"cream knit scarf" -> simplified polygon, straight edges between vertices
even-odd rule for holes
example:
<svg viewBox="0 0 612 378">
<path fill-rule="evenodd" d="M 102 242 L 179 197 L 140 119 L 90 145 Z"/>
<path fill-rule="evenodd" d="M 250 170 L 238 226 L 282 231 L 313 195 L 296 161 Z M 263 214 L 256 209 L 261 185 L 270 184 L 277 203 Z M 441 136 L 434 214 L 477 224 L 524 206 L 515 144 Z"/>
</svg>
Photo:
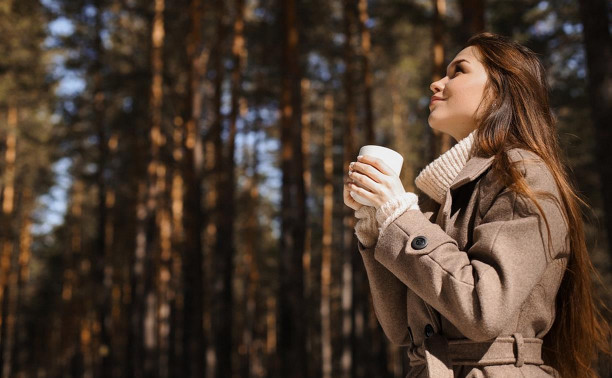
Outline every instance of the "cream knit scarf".
<svg viewBox="0 0 612 378">
<path fill-rule="evenodd" d="M 450 149 L 430 163 L 419 173 L 415 180 L 415 185 L 427 195 L 441 205 L 444 201 L 447 190 L 471 156 L 475 130 L 462 139 Z M 373 246 L 379 237 L 389 224 L 406 211 L 410 209 L 421 210 L 418 206 L 418 198 L 416 194 L 411 192 L 406 192 L 388 201 L 379 208 L 364 206 L 354 213 L 359 220 L 355 227 L 355 233 L 362 244 L 367 247 Z"/>
<path fill-rule="evenodd" d="M 469 135 L 462 139 L 450 149 L 426 166 L 415 179 L 415 185 L 439 204 L 443 203 L 447 190 L 463 168 L 471 156 L 471 149 L 473 144 L 475 131 L 474 129 Z"/>
</svg>

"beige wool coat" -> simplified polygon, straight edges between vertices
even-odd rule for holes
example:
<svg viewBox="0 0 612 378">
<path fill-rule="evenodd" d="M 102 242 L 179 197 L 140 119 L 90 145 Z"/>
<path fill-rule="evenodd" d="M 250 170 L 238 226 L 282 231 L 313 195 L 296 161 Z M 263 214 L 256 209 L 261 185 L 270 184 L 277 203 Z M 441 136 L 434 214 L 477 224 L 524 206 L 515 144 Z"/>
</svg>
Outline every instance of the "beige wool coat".
<svg viewBox="0 0 612 378">
<path fill-rule="evenodd" d="M 491 168 L 494 159 L 475 156 L 469 159 L 447 191 L 445 203 L 441 205 L 419 192 L 419 210 L 407 210 L 382 231 L 375 245 L 368 248 L 358 243 L 369 281 L 375 312 L 382 329 L 392 343 L 406 347 L 411 364 L 406 377 L 504 377 L 559 377 L 558 372 L 542 361 L 542 338 L 550 329 L 555 318 L 555 298 L 568 261 L 569 251 L 568 229 L 559 205 L 550 198 L 537 197 L 550 225 L 552 248 L 550 253 L 546 224 L 533 203 L 504 186 Z M 509 160 L 517 162 L 531 190 L 551 192 L 560 202 L 559 192 L 549 168 L 537 155 L 524 149 L 515 148 L 509 151 Z"/>
</svg>

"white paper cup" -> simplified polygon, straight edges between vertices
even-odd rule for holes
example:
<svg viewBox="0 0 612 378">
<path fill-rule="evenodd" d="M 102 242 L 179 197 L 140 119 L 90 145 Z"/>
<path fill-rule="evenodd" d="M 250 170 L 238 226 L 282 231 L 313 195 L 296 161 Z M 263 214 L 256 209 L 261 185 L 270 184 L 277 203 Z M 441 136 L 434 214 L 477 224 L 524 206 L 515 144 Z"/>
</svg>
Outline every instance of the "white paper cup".
<svg viewBox="0 0 612 378">
<path fill-rule="evenodd" d="M 364 155 L 375 157 L 381 159 L 385 164 L 389 166 L 396 175 L 399 176 L 403 162 L 403 156 L 397 152 L 389 148 L 376 145 L 364 145 L 359 151 L 359 155 Z M 353 192 L 349 192 L 355 201 L 367 206 L 375 206 L 369 200 Z"/>
</svg>

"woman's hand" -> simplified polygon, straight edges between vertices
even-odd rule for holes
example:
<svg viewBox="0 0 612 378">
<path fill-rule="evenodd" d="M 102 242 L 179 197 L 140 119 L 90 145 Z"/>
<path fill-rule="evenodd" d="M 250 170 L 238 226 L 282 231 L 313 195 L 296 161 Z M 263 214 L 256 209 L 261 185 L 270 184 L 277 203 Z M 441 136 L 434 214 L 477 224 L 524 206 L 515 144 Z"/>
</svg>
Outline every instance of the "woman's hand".
<svg viewBox="0 0 612 378">
<path fill-rule="evenodd" d="M 365 155 L 358 158 L 358 162 L 352 162 L 349 167 L 349 177 L 354 182 L 348 184 L 349 190 L 367 199 L 374 204 L 377 209 L 392 198 L 405 193 L 403 185 L 399 177 L 381 159 Z"/>
<path fill-rule="evenodd" d="M 360 209 L 363 205 L 357 202 L 349 193 L 349 185 L 353 183 L 353 181 L 351 178 L 347 177 L 344 182 L 344 186 L 343 195 L 345 205 L 356 211 Z"/>
</svg>

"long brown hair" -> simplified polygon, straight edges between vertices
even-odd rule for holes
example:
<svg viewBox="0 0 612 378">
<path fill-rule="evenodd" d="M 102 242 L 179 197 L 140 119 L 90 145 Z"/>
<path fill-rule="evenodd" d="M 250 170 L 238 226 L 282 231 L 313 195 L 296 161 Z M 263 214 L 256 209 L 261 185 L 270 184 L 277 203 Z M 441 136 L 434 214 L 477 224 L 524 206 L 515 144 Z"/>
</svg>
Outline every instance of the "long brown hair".
<svg viewBox="0 0 612 378">
<path fill-rule="evenodd" d="M 475 53 L 487 71 L 488 79 L 477 117 L 477 129 L 474 142 L 475 153 L 486 156 L 495 156 L 493 166 L 512 190 L 531 199 L 544 216 L 542 209 L 520 172 L 509 160 L 507 153 L 510 148 L 519 147 L 534 152 L 546 163 L 554 177 L 559 190 L 564 217 L 569 227 L 570 257 L 556 299 L 556 317 L 551 329 L 544 337 L 543 356 L 545 362 L 558 370 L 562 377 L 593 377 L 597 375 L 591 364 L 597 357 L 598 351 L 610 356 L 610 327 L 594 300 L 591 283 L 591 273 L 599 277 L 591 262 L 585 240 L 584 227 L 580 205 L 591 208 L 579 195 L 570 177 L 562 156 L 556 128 L 556 120 L 550 108 L 548 96 L 549 88 L 543 65 L 533 51 L 503 36 L 484 31 L 471 37 L 465 46 L 475 46 Z M 601 309 L 608 309 L 600 299 Z M 545 217 L 550 241 L 550 228 Z"/>
</svg>

